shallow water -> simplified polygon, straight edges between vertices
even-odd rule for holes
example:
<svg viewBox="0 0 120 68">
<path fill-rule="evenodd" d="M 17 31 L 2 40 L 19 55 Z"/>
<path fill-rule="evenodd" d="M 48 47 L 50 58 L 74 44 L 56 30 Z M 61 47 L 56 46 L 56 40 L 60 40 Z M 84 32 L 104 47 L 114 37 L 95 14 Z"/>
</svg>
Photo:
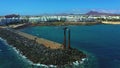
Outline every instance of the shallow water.
<svg viewBox="0 0 120 68">
<path fill-rule="evenodd" d="M 120 68 L 120 41 L 119 43 L 120 39 L 120 25 L 94 25 L 92 26 L 69 26 L 67 27 L 71 29 L 71 43 L 72 47 L 78 48 L 78 49 L 87 51 L 88 52 L 93 54 L 97 59 L 96 63 L 98 63 L 99 68 Z M 63 32 L 62 28 L 64 27 L 60 26 L 38 26 L 36 27 L 28 27 L 24 29 L 20 30 L 22 31 L 30 34 L 35 35 L 39 37 L 41 37 L 51 40 L 58 42 L 62 44 L 63 42 Z"/>
</svg>

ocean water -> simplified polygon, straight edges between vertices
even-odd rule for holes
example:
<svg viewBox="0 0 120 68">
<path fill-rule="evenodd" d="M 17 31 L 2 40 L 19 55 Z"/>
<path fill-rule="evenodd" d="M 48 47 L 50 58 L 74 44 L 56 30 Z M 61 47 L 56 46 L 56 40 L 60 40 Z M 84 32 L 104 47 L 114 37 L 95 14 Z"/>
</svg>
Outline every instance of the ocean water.
<svg viewBox="0 0 120 68">
<path fill-rule="evenodd" d="M 93 64 L 96 63 L 98 67 L 99 68 L 120 68 L 120 25 L 94 25 L 90 26 L 66 26 L 71 29 L 71 46 L 78 49 L 83 50 L 87 52 L 93 54 L 91 55 L 95 56 L 96 61 L 93 61 Z M 51 40 L 58 42 L 62 44 L 63 42 L 63 26 L 38 26 L 34 27 L 28 27 L 24 29 L 20 30 L 22 31 L 36 36 L 45 38 Z M 96 67 L 97 68 L 94 64 L 93 67 Z"/>
<path fill-rule="evenodd" d="M 23 58 L 18 54 L 17 54 L 13 48 L 14 47 L 9 46 L 6 41 L 0 38 L 0 68 L 28 68 L 29 67 L 30 68 L 31 66 L 28 62 L 28 61 Z"/>
<path fill-rule="evenodd" d="M 83 51 L 88 54 L 89 60 L 89 64 L 88 62 L 81 68 L 120 68 L 120 35 L 120 25 L 94 25 L 90 26 L 66 26 L 71 29 L 71 46 L 78 49 Z M 0 40 L 0 68 L 32 68 L 30 64 L 23 58 L 17 54 L 16 53 L 6 42 L 1 39 Z M 19 30 L 36 36 L 48 39 L 53 41 L 58 42 L 62 44 L 63 42 L 63 26 L 38 26 L 34 27 L 29 27 L 22 29 Z M 40 67 L 38 68 L 42 68 L 44 67 Z M 78 68 L 80 67 L 76 67 L 74 68 Z"/>
<path fill-rule="evenodd" d="M 33 65 L 28 59 L 24 58 L 24 56 L 19 53 L 16 49 L 16 48 L 13 47 L 7 43 L 7 41 L 1 38 L 0 39 L 0 68 L 48 68 L 48 66 L 47 66 L 40 64 Z M 82 60 L 81 63 L 82 64 L 74 63 L 76 65 L 70 66 L 72 67 L 67 66 L 64 68 L 88 68 L 89 65 L 89 68 L 93 67 L 92 68 L 94 67 L 92 66 L 93 64 L 91 66 L 91 62 L 95 60 L 93 58 L 95 57 L 92 56 L 88 57 L 93 59 L 94 60 L 89 60 L 85 58 L 86 60 L 83 62 Z M 49 67 L 51 68 L 56 68 L 54 67 Z M 89 63 L 87 62 L 90 61 Z"/>
</svg>

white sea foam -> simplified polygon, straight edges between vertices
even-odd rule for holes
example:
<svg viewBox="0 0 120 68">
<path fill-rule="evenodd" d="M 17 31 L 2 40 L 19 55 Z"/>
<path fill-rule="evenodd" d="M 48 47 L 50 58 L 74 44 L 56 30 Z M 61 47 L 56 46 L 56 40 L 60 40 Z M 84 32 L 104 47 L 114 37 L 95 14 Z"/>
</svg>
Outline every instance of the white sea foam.
<svg viewBox="0 0 120 68">
<path fill-rule="evenodd" d="M 76 61 L 72 63 L 75 65 L 78 65 L 79 63 L 80 62 Z"/>
<path fill-rule="evenodd" d="M 5 41 L 5 40 L 0 37 L 0 40 Z"/>
<path fill-rule="evenodd" d="M 0 41 L 1 39 L 3 41 L 5 45 L 8 45 L 7 41 L 0 37 Z"/>
<path fill-rule="evenodd" d="M 48 66 L 51 67 L 55 67 L 57 66 L 51 65 Z"/>
<path fill-rule="evenodd" d="M 39 66 L 47 68 L 52 67 L 52 68 L 56 68 L 58 66 L 54 65 L 47 65 L 38 63 L 36 64 L 32 63 L 34 64 L 32 65 Z"/>
<path fill-rule="evenodd" d="M 57 67 L 54 65 L 50 65 L 50 66 L 43 64 L 38 63 L 34 63 L 28 59 L 27 58 L 27 57 L 21 54 L 19 50 L 18 50 L 14 47 L 13 46 L 14 51 L 18 54 L 23 58 L 27 60 L 27 62 L 33 65 L 37 66 L 46 67 L 46 68 L 51 67 Z"/>
<path fill-rule="evenodd" d="M 77 61 L 73 62 L 73 65 L 78 66 L 79 64 L 83 64 L 86 59 L 87 61 L 87 58 L 82 58 L 82 60 L 81 61 Z"/>
<path fill-rule="evenodd" d="M 14 51 L 18 54 L 20 54 L 18 55 L 25 59 L 28 63 L 33 64 L 33 62 L 28 59 L 27 58 L 26 56 L 22 55 L 22 53 L 17 49 L 15 48 L 17 47 L 12 47 Z"/>
<path fill-rule="evenodd" d="M 82 58 L 82 61 L 85 61 L 86 59 L 87 58 Z"/>
</svg>

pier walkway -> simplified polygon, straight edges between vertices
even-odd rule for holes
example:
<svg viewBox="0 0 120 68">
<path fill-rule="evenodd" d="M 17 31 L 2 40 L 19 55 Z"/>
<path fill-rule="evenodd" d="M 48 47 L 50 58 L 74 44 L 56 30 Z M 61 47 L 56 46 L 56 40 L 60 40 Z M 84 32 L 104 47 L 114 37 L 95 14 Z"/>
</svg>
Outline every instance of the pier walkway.
<svg viewBox="0 0 120 68">
<path fill-rule="evenodd" d="M 15 32 L 18 34 L 31 40 L 35 40 L 37 43 L 42 44 L 47 47 L 51 48 L 52 49 L 62 49 L 63 48 L 62 44 L 60 44 L 56 42 L 51 41 L 43 38 L 39 38 L 39 37 L 28 34 L 17 30 Z"/>
</svg>

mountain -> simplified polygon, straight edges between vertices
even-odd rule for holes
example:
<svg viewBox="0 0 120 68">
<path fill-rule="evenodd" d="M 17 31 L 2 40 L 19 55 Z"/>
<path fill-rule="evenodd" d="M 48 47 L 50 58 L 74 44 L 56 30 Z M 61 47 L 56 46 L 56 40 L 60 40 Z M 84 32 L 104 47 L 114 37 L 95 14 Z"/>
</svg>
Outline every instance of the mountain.
<svg viewBox="0 0 120 68">
<path fill-rule="evenodd" d="M 102 15 L 113 16 L 120 16 L 120 14 L 107 13 L 94 11 L 88 11 L 90 12 L 86 13 L 86 15 L 91 15 L 98 16 Z"/>
</svg>

